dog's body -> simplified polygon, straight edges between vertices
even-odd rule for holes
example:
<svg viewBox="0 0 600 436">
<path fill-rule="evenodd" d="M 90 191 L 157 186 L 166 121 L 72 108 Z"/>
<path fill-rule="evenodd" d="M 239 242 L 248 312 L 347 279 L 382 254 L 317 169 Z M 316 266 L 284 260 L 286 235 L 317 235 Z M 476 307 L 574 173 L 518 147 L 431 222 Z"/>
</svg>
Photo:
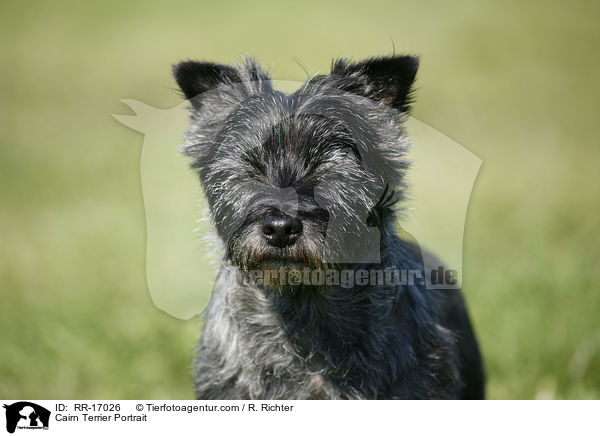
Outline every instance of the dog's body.
<svg viewBox="0 0 600 436">
<path fill-rule="evenodd" d="M 396 237 L 394 203 L 402 198 L 407 140 L 401 125 L 408 110 L 409 92 L 417 70 L 417 59 L 407 56 L 374 59 L 355 64 L 337 61 L 330 75 L 314 77 L 291 96 L 272 89 L 268 78 L 252 60 L 239 67 L 185 61 L 174 68 L 175 78 L 192 105 L 192 125 L 184 151 L 193 158 L 208 199 L 215 230 L 226 248 L 226 258 L 205 314 L 206 321 L 195 366 L 196 395 L 205 399 L 325 399 L 484 398 L 483 373 L 478 347 L 459 290 L 427 290 L 424 283 L 380 281 L 392 269 L 426 274 L 419 248 Z M 315 276 L 339 277 L 340 272 L 359 279 L 363 270 L 371 273 L 371 280 L 359 280 L 343 287 L 337 280 L 315 280 Z M 296 283 L 281 280 L 287 270 L 307 271 L 308 280 Z M 261 272 L 259 281 L 243 280 L 246 273 Z M 267 279 L 267 272 L 282 271 L 275 279 Z"/>
</svg>

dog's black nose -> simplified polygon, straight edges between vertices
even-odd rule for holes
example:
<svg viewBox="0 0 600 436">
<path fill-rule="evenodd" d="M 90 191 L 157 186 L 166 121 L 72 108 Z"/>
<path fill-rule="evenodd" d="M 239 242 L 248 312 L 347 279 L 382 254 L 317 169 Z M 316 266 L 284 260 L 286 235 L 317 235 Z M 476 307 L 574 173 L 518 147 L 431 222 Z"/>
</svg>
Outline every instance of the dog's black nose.
<svg viewBox="0 0 600 436">
<path fill-rule="evenodd" d="M 302 222 L 296 218 L 285 215 L 286 216 L 271 216 L 266 218 L 262 228 L 262 232 L 269 244 L 279 247 L 284 247 L 293 244 L 299 237 L 302 231 Z"/>
</svg>

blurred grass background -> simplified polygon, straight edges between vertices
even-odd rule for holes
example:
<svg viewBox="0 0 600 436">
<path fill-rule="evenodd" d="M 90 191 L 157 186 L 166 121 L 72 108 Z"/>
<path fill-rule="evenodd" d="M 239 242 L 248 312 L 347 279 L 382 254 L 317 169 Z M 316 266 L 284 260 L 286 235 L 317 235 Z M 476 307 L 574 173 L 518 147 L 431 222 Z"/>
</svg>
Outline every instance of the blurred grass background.
<svg viewBox="0 0 600 436">
<path fill-rule="evenodd" d="M 0 88 L 0 398 L 189 398 L 193 396 L 190 371 L 199 320 L 175 320 L 153 306 L 145 284 L 145 219 L 138 173 L 142 136 L 111 119 L 111 114 L 128 112 L 118 100 L 131 97 L 160 108 L 179 103 L 169 65 L 185 57 L 230 62 L 249 52 L 270 68 L 275 79 L 302 80 L 306 77 L 296 58 L 311 72 L 327 71 L 332 57 L 345 56 L 356 59 L 393 52 L 420 54 L 422 59 L 414 116 L 475 152 L 484 161 L 472 196 L 465 234 L 464 288 L 486 360 L 489 398 L 600 398 L 600 345 L 598 263 L 600 259 L 598 146 L 600 3 L 590 1 L 558 2 L 481 1 L 437 2 L 359 1 L 305 2 L 147 1 L 122 2 L 4 1 L 0 4 L 0 45 L 2 56 Z"/>
</svg>

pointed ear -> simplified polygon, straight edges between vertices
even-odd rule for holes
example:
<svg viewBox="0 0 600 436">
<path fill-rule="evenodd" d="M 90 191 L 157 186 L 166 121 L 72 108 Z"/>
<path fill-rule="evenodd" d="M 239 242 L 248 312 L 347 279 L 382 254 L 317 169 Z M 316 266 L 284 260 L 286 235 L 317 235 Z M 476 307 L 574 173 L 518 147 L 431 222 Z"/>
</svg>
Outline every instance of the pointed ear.
<svg viewBox="0 0 600 436">
<path fill-rule="evenodd" d="M 183 61 L 173 66 L 172 70 L 176 81 L 186 98 L 196 107 L 200 105 L 199 99 L 194 98 L 197 96 L 225 84 L 232 84 L 241 82 L 241 78 L 237 70 L 231 66 L 207 62 L 187 61 Z"/>
<path fill-rule="evenodd" d="M 338 84 L 343 90 L 360 94 L 364 96 L 387 104 L 402 112 L 409 112 L 412 100 L 410 93 L 419 65 L 419 57 L 411 56 L 392 56 L 386 57 L 373 58 L 357 63 L 351 63 L 345 59 L 336 60 L 332 66 L 331 77 L 340 79 Z"/>
<path fill-rule="evenodd" d="M 207 62 L 185 61 L 173 66 L 173 74 L 177 83 L 185 96 L 195 109 L 200 109 L 206 99 L 201 95 L 213 90 L 217 90 L 224 103 L 239 102 L 252 95 L 268 90 L 272 90 L 269 77 L 260 67 L 255 59 L 247 56 L 242 63 L 232 66 Z"/>
</svg>

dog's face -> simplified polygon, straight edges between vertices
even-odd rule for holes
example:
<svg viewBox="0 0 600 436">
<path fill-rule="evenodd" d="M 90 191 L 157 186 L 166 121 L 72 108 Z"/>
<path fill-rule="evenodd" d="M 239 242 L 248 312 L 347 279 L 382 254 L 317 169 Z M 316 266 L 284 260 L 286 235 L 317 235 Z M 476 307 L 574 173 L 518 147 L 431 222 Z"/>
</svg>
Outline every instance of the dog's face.
<svg viewBox="0 0 600 436">
<path fill-rule="evenodd" d="M 409 147 L 400 125 L 408 109 L 409 92 L 416 73 L 417 61 L 414 57 L 403 56 L 371 60 L 356 64 L 337 60 L 330 75 L 312 78 L 293 94 L 287 95 L 272 89 L 268 78 L 251 59 L 239 67 L 185 61 L 174 68 L 176 80 L 191 104 L 192 124 L 184 150 L 194 161 L 207 196 L 213 222 L 227 250 L 228 260 L 246 270 L 289 267 L 327 268 L 358 262 L 370 262 L 378 255 L 380 233 L 392 219 L 392 203 L 401 195 L 392 191 L 401 187 L 403 171 L 407 165 L 403 157 Z"/>
</svg>

